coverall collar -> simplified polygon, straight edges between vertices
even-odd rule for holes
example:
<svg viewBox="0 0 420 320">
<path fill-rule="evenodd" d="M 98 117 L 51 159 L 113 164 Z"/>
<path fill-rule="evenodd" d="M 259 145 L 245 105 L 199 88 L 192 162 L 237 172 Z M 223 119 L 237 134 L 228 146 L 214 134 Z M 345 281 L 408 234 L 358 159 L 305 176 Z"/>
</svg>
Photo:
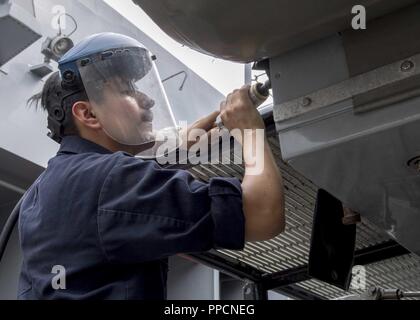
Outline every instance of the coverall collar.
<svg viewBox="0 0 420 320">
<path fill-rule="evenodd" d="M 111 151 L 91 141 L 87 140 L 75 135 L 67 136 L 62 139 L 61 146 L 57 154 L 65 154 L 63 153 L 71 154 L 92 153 L 109 154 L 113 153 Z"/>
</svg>

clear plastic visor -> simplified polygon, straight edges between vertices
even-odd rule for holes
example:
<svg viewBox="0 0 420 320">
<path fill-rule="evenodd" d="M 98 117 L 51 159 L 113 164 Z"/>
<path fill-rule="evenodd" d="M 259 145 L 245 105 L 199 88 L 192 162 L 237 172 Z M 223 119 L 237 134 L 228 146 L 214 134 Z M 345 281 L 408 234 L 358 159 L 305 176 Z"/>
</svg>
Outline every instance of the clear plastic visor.
<svg viewBox="0 0 420 320">
<path fill-rule="evenodd" d="M 161 138 L 159 132 L 164 132 L 176 135 L 177 131 L 173 114 L 161 82 L 159 75 L 148 51 L 143 48 L 129 48 L 103 52 L 92 58 L 79 60 L 78 65 L 80 75 L 91 105 L 94 112 L 106 134 L 120 144 L 131 146 L 139 146 L 138 150 L 144 157 L 156 157 L 156 140 Z"/>
</svg>

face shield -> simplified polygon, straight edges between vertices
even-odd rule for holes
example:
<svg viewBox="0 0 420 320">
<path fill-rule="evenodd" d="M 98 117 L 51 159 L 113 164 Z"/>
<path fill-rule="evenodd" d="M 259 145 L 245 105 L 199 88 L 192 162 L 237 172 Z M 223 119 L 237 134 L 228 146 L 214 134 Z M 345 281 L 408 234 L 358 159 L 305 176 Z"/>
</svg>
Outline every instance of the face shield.
<svg viewBox="0 0 420 320">
<path fill-rule="evenodd" d="M 107 135 L 120 144 L 138 147 L 133 149 L 139 150 L 139 155 L 146 158 L 160 157 L 157 153 L 159 143 L 168 139 L 176 139 L 178 133 L 172 112 L 155 65 L 150 54 L 147 49 L 138 47 L 111 50 L 103 52 L 91 57 L 79 60 L 77 64 L 81 78 L 92 108 L 104 131 Z"/>
</svg>

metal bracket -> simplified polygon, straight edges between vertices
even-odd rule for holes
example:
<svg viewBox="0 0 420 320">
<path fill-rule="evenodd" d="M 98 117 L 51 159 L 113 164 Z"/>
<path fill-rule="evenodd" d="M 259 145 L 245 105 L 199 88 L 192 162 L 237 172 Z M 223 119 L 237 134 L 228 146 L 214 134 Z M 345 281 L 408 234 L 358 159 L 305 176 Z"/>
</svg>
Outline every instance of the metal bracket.
<svg viewBox="0 0 420 320">
<path fill-rule="evenodd" d="M 385 97 L 376 95 L 373 100 L 387 100 L 382 104 L 378 104 L 373 107 L 378 108 L 387 103 L 394 103 L 398 101 L 420 95 L 418 88 L 414 85 L 407 86 L 407 81 L 411 79 L 418 83 L 420 76 L 420 53 L 409 58 L 384 66 L 363 74 L 351 78 L 339 83 L 312 93 L 302 97 L 274 106 L 274 118 L 275 122 L 281 122 L 293 118 L 311 111 L 330 106 L 349 99 L 360 97 L 369 93 L 375 93 L 376 90 L 386 87 L 390 87 L 394 88 L 393 94 L 398 95 L 398 99 L 383 99 Z M 366 101 L 369 105 L 372 101 L 372 94 L 369 101 L 360 100 L 359 107 L 355 105 L 355 112 L 364 112 L 372 109 L 372 105 L 368 108 L 365 107 Z M 402 88 L 396 91 L 395 87 L 401 83 Z M 381 92 L 380 95 L 386 95 L 388 92 Z"/>
</svg>

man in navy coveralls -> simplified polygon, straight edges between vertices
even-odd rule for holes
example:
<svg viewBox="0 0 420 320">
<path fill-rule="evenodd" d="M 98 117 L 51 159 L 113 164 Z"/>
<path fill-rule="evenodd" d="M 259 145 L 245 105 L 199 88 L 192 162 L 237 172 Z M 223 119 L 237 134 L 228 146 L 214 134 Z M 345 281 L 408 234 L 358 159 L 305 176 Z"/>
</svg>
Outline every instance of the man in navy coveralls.
<svg viewBox="0 0 420 320">
<path fill-rule="evenodd" d="M 170 122 L 171 116 L 160 90 L 162 86 L 157 80 L 153 58 L 147 50 L 134 39 L 119 34 L 105 33 L 92 36 L 79 43 L 60 60 L 59 71 L 47 80 L 41 93 L 35 98 L 48 113 L 49 136 L 61 144 L 58 154 L 50 160 L 47 168 L 27 192 L 20 211 L 19 230 L 23 255 L 23 261 L 19 286 L 19 299 L 166 299 L 167 258 L 178 253 L 204 252 L 213 249 L 241 250 L 246 241 L 259 241 L 271 239 L 284 230 L 285 221 L 282 178 L 266 140 L 264 140 L 264 167 L 258 175 L 250 174 L 253 164 L 245 155 L 252 148 L 253 134 L 244 136 L 241 142 L 244 152 L 245 174 L 243 181 L 232 178 L 213 178 L 207 183 L 195 180 L 187 171 L 166 169 L 159 166 L 156 161 L 142 159 L 134 156 L 153 147 L 153 133 Z M 264 122 L 248 96 L 248 86 L 231 93 L 221 105 L 220 110 L 196 122 L 193 127 L 208 131 L 212 129 L 219 113 L 227 130 L 239 129 L 242 133 L 246 128 L 253 133 L 264 128 Z M 65 268 L 65 288 L 54 287 L 54 266 Z"/>
</svg>

